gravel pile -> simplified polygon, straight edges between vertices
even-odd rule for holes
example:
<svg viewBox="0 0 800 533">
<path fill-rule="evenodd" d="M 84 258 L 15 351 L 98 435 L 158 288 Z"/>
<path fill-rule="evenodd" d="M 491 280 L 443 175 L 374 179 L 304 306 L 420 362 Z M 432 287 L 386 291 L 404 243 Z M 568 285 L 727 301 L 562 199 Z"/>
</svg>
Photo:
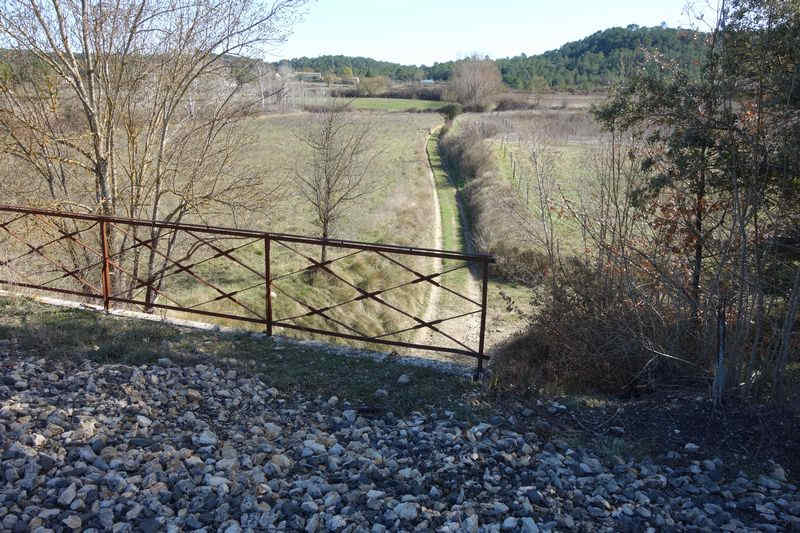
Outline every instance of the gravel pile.
<svg viewBox="0 0 800 533">
<path fill-rule="evenodd" d="M 722 476 L 721 461 L 703 456 L 703 450 L 690 445 L 645 463 L 619 458 L 611 464 L 601 462 L 591 450 L 571 449 L 562 441 L 541 439 L 520 416 L 494 416 L 474 426 L 446 411 L 397 417 L 390 413 L 355 408 L 336 398 L 309 398 L 283 393 L 237 369 L 201 365 L 182 367 L 162 358 L 156 365 L 137 367 L 0 357 L 0 531 L 21 531 L 282 531 L 656 531 L 684 530 L 765 531 L 800 530 L 800 496 L 780 467 L 755 478 Z"/>
</svg>

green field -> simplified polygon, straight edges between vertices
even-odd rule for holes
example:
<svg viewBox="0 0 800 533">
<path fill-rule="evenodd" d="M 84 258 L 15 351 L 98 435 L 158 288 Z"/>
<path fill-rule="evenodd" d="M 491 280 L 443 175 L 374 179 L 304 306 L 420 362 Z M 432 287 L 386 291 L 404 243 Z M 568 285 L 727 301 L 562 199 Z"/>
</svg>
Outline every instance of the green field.
<svg viewBox="0 0 800 533">
<path fill-rule="evenodd" d="M 569 210 L 560 208 L 565 205 L 564 199 L 579 204 L 582 198 L 583 184 L 587 172 L 586 163 L 592 152 L 593 147 L 583 144 L 566 143 L 547 146 L 554 160 L 554 175 L 557 188 L 553 192 L 554 208 L 552 212 L 556 238 L 560 241 L 563 251 L 572 252 L 582 248 L 582 238 L 580 229 Z M 530 207 L 532 213 L 538 214 L 538 193 L 526 147 L 520 143 L 503 142 L 494 138 L 492 142 L 499 176 L 513 184 L 513 189 L 524 203 Z"/>
<path fill-rule="evenodd" d="M 385 98 L 373 97 L 359 97 L 352 100 L 352 108 L 362 110 L 387 111 L 436 111 L 450 102 L 410 99 Z"/>
</svg>

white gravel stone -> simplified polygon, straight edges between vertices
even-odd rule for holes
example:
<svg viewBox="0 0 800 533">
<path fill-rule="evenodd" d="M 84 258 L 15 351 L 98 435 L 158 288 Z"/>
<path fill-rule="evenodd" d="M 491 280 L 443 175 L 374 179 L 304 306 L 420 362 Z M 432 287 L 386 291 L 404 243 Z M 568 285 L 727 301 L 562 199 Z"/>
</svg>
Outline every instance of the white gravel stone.
<svg viewBox="0 0 800 533">
<path fill-rule="evenodd" d="M 218 443 L 218 439 L 217 435 L 213 432 L 209 430 L 204 430 L 195 437 L 194 441 L 197 445 L 202 446 L 216 445 Z"/>
<path fill-rule="evenodd" d="M 58 503 L 65 507 L 69 506 L 76 497 L 76 485 L 74 482 L 60 492 L 58 499 Z"/>
<path fill-rule="evenodd" d="M 416 503 L 408 502 L 403 502 L 394 507 L 394 511 L 400 519 L 405 520 L 415 520 L 418 515 L 418 506 Z"/>
<path fill-rule="evenodd" d="M 530 517 L 525 517 L 521 519 L 521 529 L 522 533 L 539 533 L 539 528 L 535 521 Z"/>
<path fill-rule="evenodd" d="M 268 440 L 275 440 L 281 435 L 282 429 L 279 425 L 271 422 L 267 422 L 263 427 L 265 436 Z"/>
<path fill-rule="evenodd" d="M 423 410 L 406 415 L 358 414 L 350 403 L 273 389 L 266 378 L 249 376 L 231 360 L 224 369 L 210 364 L 136 367 L 21 357 L 4 358 L 3 371 L 16 377 L 0 381 L 0 530 L 78 531 L 91 528 L 102 531 L 327 531 L 419 531 L 492 533 L 501 531 L 672 530 L 789 531 L 800 528 L 800 498 L 797 487 L 781 480 L 775 468 L 759 478 L 729 477 L 719 461 L 681 450 L 664 459 L 665 464 L 621 456 L 613 469 L 600 463 L 592 443 L 573 450 L 555 434 L 549 441 L 508 413 L 494 413 L 469 423 L 453 411 Z M 13 383 L 22 378 L 29 386 L 17 392 Z"/>
</svg>

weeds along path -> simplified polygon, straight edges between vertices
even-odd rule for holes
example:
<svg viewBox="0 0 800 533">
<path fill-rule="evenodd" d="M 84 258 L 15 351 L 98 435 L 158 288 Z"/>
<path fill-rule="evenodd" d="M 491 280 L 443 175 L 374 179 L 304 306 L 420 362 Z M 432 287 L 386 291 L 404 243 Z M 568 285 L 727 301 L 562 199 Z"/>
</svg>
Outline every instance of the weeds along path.
<svg viewBox="0 0 800 533">
<path fill-rule="evenodd" d="M 458 189 L 442 166 L 438 148 L 438 142 L 441 125 L 431 131 L 427 139 L 427 151 L 430 177 L 434 191 L 433 196 L 436 210 L 440 215 L 434 223 L 435 232 L 438 236 L 435 243 L 437 248 L 460 251 L 466 253 L 474 253 L 474 247 L 465 210 L 459 198 Z M 429 295 L 428 305 L 424 316 L 426 321 L 460 314 L 471 310 L 469 303 L 462 299 L 442 291 L 433 285 Z M 480 301 L 480 284 L 472 269 L 460 269 L 442 280 L 445 285 L 475 301 Z M 447 332 L 457 338 L 466 339 L 466 344 L 477 349 L 480 331 L 480 315 L 477 314 L 447 322 Z M 441 342 L 439 336 L 429 330 L 421 330 L 418 341 Z M 438 272 L 445 266 L 440 259 L 433 266 Z"/>
</svg>

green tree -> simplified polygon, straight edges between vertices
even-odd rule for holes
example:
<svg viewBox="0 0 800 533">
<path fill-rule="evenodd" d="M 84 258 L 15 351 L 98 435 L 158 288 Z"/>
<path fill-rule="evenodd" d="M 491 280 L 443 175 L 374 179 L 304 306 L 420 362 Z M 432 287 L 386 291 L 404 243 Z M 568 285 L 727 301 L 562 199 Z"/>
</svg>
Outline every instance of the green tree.
<svg viewBox="0 0 800 533">
<path fill-rule="evenodd" d="M 683 298 L 695 341 L 695 356 L 704 362 L 711 362 L 715 377 L 715 397 L 720 399 L 728 381 L 749 379 L 758 358 L 767 351 L 776 387 L 788 356 L 788 334 L 796 320 L 800 288 L 800 234 L 797 230 L 800 165 L 796 149 L 800 134 L 796 116 L 800 108 L 797 88 L 800 60 L 800 6 L 792 0 L 733 0 L 723 3 L 717 27 L 708 35 L 699 77 L 679 61 L 652 54 L 646 69 L 638 69 L 622 82 L 608 102 L 596 110 L 596 115 L 611 131 L 626 131 L 645 142 L 643 150 L 629 155 L 638 159 L 650 178 L 633 193 L 636 206 L 650 219 L 656 232 L 655 249 L 641 250 L 655 268 L 668 277 Z M 736 341 L 728 354 L 719 342 L 714 358 L 707 358 L 717 325 L 732 319 Z M 794 243 L 794 258 L 778 257 L 775 252 L 778 238 Z M 788 272 L 780 290 L 769 266 L 778 264 Z M 741 351 L 745 345 L 752 351 L 747 358 Z"/>
</svg>

